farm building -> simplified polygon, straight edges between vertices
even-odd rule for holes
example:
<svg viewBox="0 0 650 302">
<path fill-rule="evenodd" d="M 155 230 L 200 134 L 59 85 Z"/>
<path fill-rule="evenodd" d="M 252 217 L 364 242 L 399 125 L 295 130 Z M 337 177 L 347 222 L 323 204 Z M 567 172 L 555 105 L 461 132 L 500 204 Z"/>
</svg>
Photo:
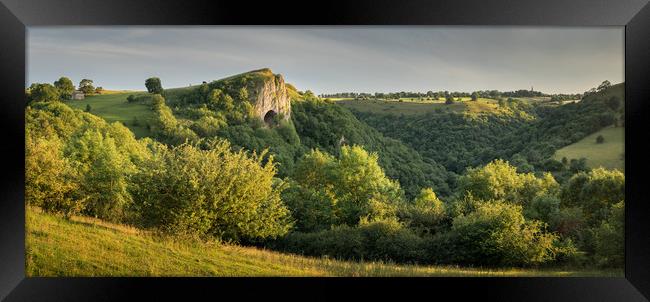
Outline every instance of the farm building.
<svg viewBox="0 0 650 302">
<path fill-rule="evenodd" d="M 71 99 L 74 100 L 79 100 L 84 99 L 85 96 L 83 92 L 79 91 L 74 91 L 71 95 Z"/>
</svg>

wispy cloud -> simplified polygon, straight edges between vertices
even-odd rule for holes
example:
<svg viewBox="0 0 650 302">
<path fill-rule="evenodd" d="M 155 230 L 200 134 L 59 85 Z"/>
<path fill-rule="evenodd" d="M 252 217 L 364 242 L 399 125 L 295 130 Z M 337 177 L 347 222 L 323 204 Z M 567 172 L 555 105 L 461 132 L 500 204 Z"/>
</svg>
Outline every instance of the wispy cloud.
<svg viewBox="0 0 650 302">
<path fill-rule="evenodd" d="M 623 81 L 623 27 L 581 28 L 485 27 L 350 27 L 266 27 L 248 26 L 148 27 L 37 27 L 28 29 L 29 82 L 50 81 L 63 74 L 73 78 L 88 77 L 103 81 L 103 87 L 132 89 L 141 88 L 144 77 L 158 75 L 167 87 L 182 86 L 256 68 L 271 67 L 301 88 L 319 92 L 350 91 L 443 90 L 469 91 L 477 89 L 495 89 L 506 90 L 526 88 L 532 85 L 547 92 L 581 92 L 606 79 L 615 82 Z"/>
</svg>

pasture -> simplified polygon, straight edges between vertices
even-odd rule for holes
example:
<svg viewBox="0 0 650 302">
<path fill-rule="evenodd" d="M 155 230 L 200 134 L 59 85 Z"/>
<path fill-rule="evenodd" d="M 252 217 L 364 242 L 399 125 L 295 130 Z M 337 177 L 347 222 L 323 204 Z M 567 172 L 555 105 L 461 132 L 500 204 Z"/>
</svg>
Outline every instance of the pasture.
<svg viewBox="0 0 650 302">
<path fill-rule="evenodd" d="M 484 98 L 480 98 L 474 102 L 465 97 L 462 101 L 447 105 L 443 99 L 435 100 L 420 100 L 416 98 L 411 99 L 389 100 L 361 100 L 345 99 L 334 101 L 338 104 L 349 109 L 361 112 L 379 113 L 401 115 L 399 114 L 410 115 L 421 115 L 430 113 L 434 114 L 439 113 L 447 113 L 451 112 L 473 114 L 506 112 L 508 109 L 499 108 L 496 100 Z"/>
<path fill-rule="evenodd" d="M 608 169 L 618 169 L 624 172 L 624 161 L 623 157 L 624 151 L 624 127 L 616 127 L 610 126 L 604 128 L 597 132 L 592 134 L 573 144 L 564 147 L 556 151 L 554 158 L 560 161 L 564 156 L 568 159 L 577 159 L 583 157 L 587 158 L 587 165 L 592 168 L 601 166 Z M 600 144 L 596 143 L 596 139 L 600 134 L 604 137 L 604 142 Z"/>
<path fill-rule="evenodd" d="M 76 109 L 85 110 L 87 105 L 90 105 L 91 109 L 90 113 L 99 116 L 109 122 L 120 122 L 130 129 L 134 133 L 137 138 L 145 137 L 151 134 L 145 125 L 152 115 L 151 109 L 149 105 L 138 103 L 127 103 L 127 97 L 132 94 L 135 95 L 146 93 L 144 92 L 130 92 L 126 93 L 122 92 L 120 93 L 113 93 L 89 96 L 82 100 L 72 100 L 65 102 L 71 107 Z"/>
</svg>

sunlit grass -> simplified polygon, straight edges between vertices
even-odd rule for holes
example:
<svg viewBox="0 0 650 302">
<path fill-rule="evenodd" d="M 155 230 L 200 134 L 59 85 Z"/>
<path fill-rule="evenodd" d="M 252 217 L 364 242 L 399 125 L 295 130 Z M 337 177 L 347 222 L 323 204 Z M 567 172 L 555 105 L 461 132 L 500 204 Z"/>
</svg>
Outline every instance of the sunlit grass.
<svg viewBox="0 0 650 302">
<path fill-rule="evenodd" d="M 611 126 L 602 129 L 599 131 L 587 136 L 581 140 L 556 151 L 554 158 L 560 161 L 564 156 L 568 159 L 578 159 L 583 157 L 587 159 L 587 165 L 593 168 L 602 167 L 609 169 L 618 169 L 624 172 L 624 157 L 623 159 L 625 141 L 624 138 L 625 127 L 615 127 Z M 596 139 L 600 134 L 604 137 L 604 142 L 600 144 L 596 143 Z"/>
<path fill-rule="evenodd" d="M 146 127 L 146 123 L 153 115 L 150 105 L 138 103 L 127 103 L 127 97 L 132 94 L 137 95 L 145 92 L 122 92 L 120 93 L 112 93 L 89 96 L 82 100 L 72 100 L 65 102 L 71 107 L 76 109 L 85 110 L 87 105 L 91 105 L 91 113 L 100 117 L 109 122 L 114 122 L 119 121 L 130 129 L 138 138 L 151 135 Z M 137 119 L 139 125 L 134 125 L 134 119 Z"/>
<path fill-rule="evenodd" d="M 467 268 L 452 266 L 395 265 L 390 263 L 341 261 L 333 259 L 307 257 L 243 246 L 177 240 L 160 236 L 128 226 L 110 223 L 87 217 L 74 217 L 70 220 L 44 213 L 35 208 L 28 208 L 26 220 L 26 275 L 31 277 L 38 276 L 451 276 L 486 276 L 494 277 L 517 276 L 623 276 L 621 271 L 569 271 L 554 269 L 523 269 L 515 268 L 497 269 Z"/>
<path fill-rule="evenodd" d="M 415 98 L 410 98 L 382 100 L 374 100 L 334 99 L 336 103 L 347 108 L 361 112 L 392 114 L 398 115 L 402 114 L 407 115 L 417 115 L 445 113 L 453 112 L 456 113 L 465 113 L 469 115 L 476 115 L 485 113 L 508 114 L 512 114 L 511 110 L 499 106 L 496 100 L 485 98 L 480 98 L 476 101 L 472 101 L 467 96 L 460 101 L 456 101 L 452 104 L 445 104 L 445 100 L 441 98 L 437 100 L 431 99 L 431 100 Z"/>
</svg>

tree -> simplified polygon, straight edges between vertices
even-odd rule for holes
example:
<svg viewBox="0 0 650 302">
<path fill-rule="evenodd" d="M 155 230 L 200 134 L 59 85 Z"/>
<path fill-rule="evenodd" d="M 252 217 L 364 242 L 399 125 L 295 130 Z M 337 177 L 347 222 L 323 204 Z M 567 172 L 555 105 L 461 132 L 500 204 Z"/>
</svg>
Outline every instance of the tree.
<svg viewBox="0 0 650 302">
<path fill-rule="evenodd" d="M 342 146 L 338 159 L 327 153 L 317 150 L 313 150 L 305 155 L 298 163 L 293 176 L 297 188 L 293 189 L 293 194 L 285 200 L 296 217 L 310 217 L 311 226 L 324 227 L 334 224 L 358 225 L 362 218 L 372 220 L 394 216 L 396 208 L 392 205 L 401 199 L 401 190 L 398 183 L 387 178 L 379 164 L 377 154 L 369 153 L 359 146 Z M 316 223 L 319 219 L 329 222 L 326 224 Z"/>
<path fill-rule="evenodd" d="M 60 80 L 54 81 L 54 85 L 58 90 L 60 94 L 61 99 L 70 99 L 73 92 L 74 92 L 75 88 L 72 82 L 69 78 L 65 77 L 62 77 L 58 79 Z"/>
<path fill-rule="evenodd" d="M 610 87 L 611 87 L 611 83 L 607 80 L 603 81 L 596 89 L 597 92 L 600 92 Z"/>
<path fill-rule="evenodd" d="M 164 91 L 163 90 L 160 79 L 156 77 L 150 77 L 152 78 L 148 78 L 145 82 L 145 85 L 147 89 L 148 92 L 154 94 L 160 94 L 162 95 Z"/>
<path fill-rule="evenodd" d="M 103 87 L 98 87 L 95 89 L 95 93 L 97 94 L 101 94 L 103 91 Z"/>
<path fill-rule="evenodd" d="M 28 102 L 45 102 L 56 101 L 60 100 L 60 94 L 57 88 L 56 88 L 50 84 L 44 83 L 45 84 L 37 83 L 33 83 L 28 90 Z"/>
<path fill-rule="evenodd" d="M 598 135 L 596 139 L 596 143 L 599 144 L 600 144 L 604 143 L 604 139 L 605 140 L 603 136 L 602 135 Z"/>
<path fill-rule="evenodd" d="M 93 85 L 93 81 L 89 79 L 82 79 L 79 84 L 79 90 L 83 92 L 84 94 L 89 95 L 95 92 L 95 88 Z"/>
<path fill-rule="evenodd" d="M 454 100 L 452 95 L 448 94 L 447 93 L 445 104 L 449 105 L 454 103 Z"/>
<path fill-rule="evenodd" d="M 85 112 L 90 112 L 92 109 L 91 105 L 89 104 L 87 104 L 85 108 Z"/>
<path fill-rule="evenodd" d="M 559 188 L 558 184 L 550 173 L 544 174 L 541 178 L 537 178 L 533 173 L 518 173 L 517 168 L 511 165 L 507 162 L 499 159 L 492 162 L 482 167 L 472 168 L 468 169 L 465 175 L 461 176 L 458 181 L 461 194 L 470 194 L 480 200 L 486 201 L 493 200 L 501 200 L 517 204 L 527 204 L 536 196 L 555 193 Z"/>
<path fill-rule="evenodd" d="M 471 95 L 471 100 L 473 101 L 477 101 L 478 99 L 478 94 L 477 92 L 473 92 Z"/>
</svg>

